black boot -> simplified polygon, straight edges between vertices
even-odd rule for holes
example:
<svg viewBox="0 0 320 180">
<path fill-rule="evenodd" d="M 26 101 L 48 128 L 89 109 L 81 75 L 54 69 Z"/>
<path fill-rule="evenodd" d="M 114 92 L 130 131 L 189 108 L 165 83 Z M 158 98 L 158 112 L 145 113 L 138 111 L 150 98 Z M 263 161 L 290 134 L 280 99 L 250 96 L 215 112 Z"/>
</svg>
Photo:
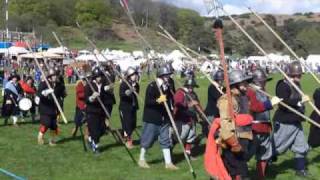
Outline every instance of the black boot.
<svg viewBox="0 0 320 180">
<path fill-rule="evenodd" d="M 298 176 L 303 177 L 307 177 L 308 175 L 308 173 L 306 169 L 306 160 L 303 156 L 302 158 L 295 158 L 296 174 Z"/>
</svg>

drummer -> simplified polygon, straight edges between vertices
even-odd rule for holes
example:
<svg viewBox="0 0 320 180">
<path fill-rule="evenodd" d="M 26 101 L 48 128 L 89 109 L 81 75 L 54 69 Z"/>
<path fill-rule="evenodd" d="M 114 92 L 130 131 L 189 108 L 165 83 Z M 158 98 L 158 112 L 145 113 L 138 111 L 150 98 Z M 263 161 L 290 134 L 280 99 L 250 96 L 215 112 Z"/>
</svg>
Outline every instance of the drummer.
<svg viewBox="0 0 320 180">
<path fill-rule="evenodd" d="M 29 109 L 28 111 L 24 111 L 24 116 L 26 116 L 28 112 L 29 111 L 30 111 L 32 122 L 33 123 L 35 123 L 36 107 L 35 99 L 36 91 L 36 87 L 35 87 L 33 78 L 30 76 L 28 76 L 24 82 L 24 80 L 20 80 L 19 83 L 23 91 L 23 97 L 28 99 L 31 100 L 32 104 L 32 106 L 30 107 L 26 107 L 22 109 Z M 26 106 L 28 106 L 27 103 Z"/>
</svg>

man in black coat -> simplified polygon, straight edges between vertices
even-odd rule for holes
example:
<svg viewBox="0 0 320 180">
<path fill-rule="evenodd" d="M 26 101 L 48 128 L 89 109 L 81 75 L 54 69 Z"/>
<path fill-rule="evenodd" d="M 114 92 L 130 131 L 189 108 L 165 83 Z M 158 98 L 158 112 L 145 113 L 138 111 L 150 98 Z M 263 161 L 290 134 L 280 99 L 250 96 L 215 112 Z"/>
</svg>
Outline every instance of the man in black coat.
<svg viewBox="0 0 320 180">
<path fill-rule="evenodd" d="M 224 88 L 223 87 L 224 75 L 222 70 L 220 70 L 213 74 L 213 80 L 217 82 L 219 86 L 220 90 L 216 89 L 218 88 L 212 84 L 209 85 L 208 90 L 208 94 L 207 105 L 205 111 L 205 113 L 208 118 L 208 120 L 212 122 L 213 119 L 219 117 L 219 111 L 217 105 L 218 100 L 222 95 L 220 91 Z M 202 121 L 201 123 L 202 129 L 202 135 L 207 136 L 209 130 L 208 128 L 209 126 L 207 122 L 206 121 Z"/>
<path fill-rule="evenodd" d="M 105 121 L 108 115 L 106 113 L 103 109 L 101 105 L 98 100 L 98 97 L 104 97 L 107 93 L 105 89 L 107 85 L 104 83 L 102 78 L 103 74 L 101 70 L 97 68 L 93 70 L 92 81 L 91 79 L 90 83 L 93 87 L 94 91 L 93 92 L 89 84 L 89 82 L 85 87 L 85 91 L 86 111 L 85 109 L 86 114 L 86 118 L 88 126 L 89 135 L 90 135 L 88 139 L 90 146 L 94 153 L 99 153 L 99 143 L 101 136 L 105 133 L 107 128 L 106 125 Z"/>
<path fill-rule="evenodd" d="M 281 154 L 285 152 L 289 149 L 295 154 L 295 165 L 296 175 L 301 176 L 306 176 L 308 175 L 306 167 L 306 157 L 309 147 L 305 139 L 302 123 L 303 119 L 299 116 L 293 113 L 284 107 L 280 105 L 275 114 L 273 118 L 274 122 L 274 135 L 273 133 L 275 155 Z M 288 80 L 286 79 L 278 81 L 276 88 L 276 95 L 284 100 L 282 101 L 287 104 L 291 107 L 302 113 L 306 112 L 304 104 L 305 103 L 310 100 L 308 96 L 301 96 L 298 92 Z M 299 61 L 294 61 L 288 65 L 287 72 L 288 75 L 296 85 L 296 86 L 300 87 L 300 81 L 303 73 L 301 65 Z"/>
<path fill-rule="evenodd" d="M 103 84 L 105 84 L 104 91 L 105 89 L 105 93 L 104 93 L 101 98 L 110 115 L 112 114 L 113 105 L 116 104 L 116 101 L 114 93 L 114 86 L 115 80 L 116 78 L 115 73 L 113 70 L 113 63 L 110 61 L 108 61 L 106 66 L 105 69 L 105 73 L 102 80 Z"/>
<path fill-rule="evenodd" d="M 18 74 L 15 71 L 10 74 L 9 81 L 5 84 L 3 101 L 2 110 L 2 116 L 3 116 L 5 120 L 4 124 L 7 125 L 8 121 L 8 120 L 11 116 L 13 120 L 13 125 L 15 126 L 19 125 L 17 123 L 19 114 L 20 110 L 19 112 L 18 102 L 22 96 L 21 89 L 18 82 L 20 78 Z"/>
<path fill-rule="evenodd" d="M 138 82 L 138 74 L 136 70 L 132 68 L 129 68 L 126 73 L 126 78 L 127 82 L 132 86 L 130 88 L 123 80 L 120 86 L 119 97 L 120 95 L 120 103 L 119 107 L 121 122 L 125 140 L 126 140 L 126 145 L 129 149 L 133 148 L 133 145 L 132 134 L 136 127 L 137 116 L 137 112 L 139 108 L 138 101 L 138 99 L 134 92 L 139 93 L 139 89 L 140 89 Z"/>
<path fill-rule="evenodd" d="M 145 102 L 143 117 L 143 130 L 141 138 L 141 149 L 140 153 L 139 166 L 143 168 L 150 168 L 145 159 L 145 154 L 147 149 L 151 147 L 156 139 L 158 139 L 160 143 L 162 149 L 165 162 L 165 168 L 167 169 L 174 170 L 178 169 L 172 162 L 170 149 L 172 146 L 169 133 L 170 125 L 168 113 L 165 108 L 164 103 L 172 101 L 172 95 L 170 89 L 169 78 L 171 74 L 170 70 L 166 67 L 163 67 L 158 70 L 156 80 L 149 84 L 146 91 Z M 159 87 L 163 93 L 164 94 L 160 94 Z"/>
<path fill-rule="evenodd" d="M 64 100 L 67 96 L 67 93 L 64 80 L 64 77 L 61 71 L 57 65 L 55 68 L 55 72 L 57 76 L 57 79 L 55 91 L 58 101 L 62 109 L 64 108 Z M 58 121 L 61 121 L 61 116 L 59 112 L 58 115 Z"/>
<path fill-rule="evenodd" d="M 320 128 L 314 125 L 311 125 L 310 128 L 308 139 L 308 143 L 312 148 L 316 148 L 320 146 L 320 140 L 319 136 L 320 132 Z M 313 96 L 314 102 L 317 108 L 319 109 L 320 107 L 320 88 L 317 88 L 314 93 Z M 314 120 L 315 122 L 320 123 L 320 117 L 316 111 L 314 110 L 310 116 L 310 118 Z"/>
<path fill-rule="evenodd" d="M 47 80 L 49 81 L 51 88 L 48 87 L 45 81 L 42 81 L 39 86 L 37 93 L 37 97 L 39 98 L 39 105 L 40 123 L 40 127 L 38 137 L 38 144 L 43 146 L 44 142 L 43 137 L 47 130 L 50 129 L 51 131 L 51 137 L 49 143 L 50 146 L 54 146 L 56 145 L 55 138 L 58 134 L 57 118 L 58 112 L 59 114 L 58 109 L 56 104 L 52 96 L 53 92 L 57 97 L 57 98 L 60 96 L 57 96 L 61 93 L 59 88 L 57 88 L 57 77 L 56 72 L 52 69 L 50 69 L 48 73 Z"/>
</svg>

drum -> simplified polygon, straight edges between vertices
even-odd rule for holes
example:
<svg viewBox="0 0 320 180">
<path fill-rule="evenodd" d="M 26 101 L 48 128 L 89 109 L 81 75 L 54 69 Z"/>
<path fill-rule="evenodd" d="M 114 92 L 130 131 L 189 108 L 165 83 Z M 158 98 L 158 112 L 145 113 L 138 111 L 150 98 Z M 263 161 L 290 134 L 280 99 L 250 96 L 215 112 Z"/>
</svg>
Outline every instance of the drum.
<svg viewBox="0 0 320 180">
<path fill-rule="evenodd" d="M 25 111 L 27 111 L 31 109 L 32 105 L 32 101 L 30 99 L 26 98 L 22 98 L 19 102 L 18 105 L 20 110 Z"/>
</svg>

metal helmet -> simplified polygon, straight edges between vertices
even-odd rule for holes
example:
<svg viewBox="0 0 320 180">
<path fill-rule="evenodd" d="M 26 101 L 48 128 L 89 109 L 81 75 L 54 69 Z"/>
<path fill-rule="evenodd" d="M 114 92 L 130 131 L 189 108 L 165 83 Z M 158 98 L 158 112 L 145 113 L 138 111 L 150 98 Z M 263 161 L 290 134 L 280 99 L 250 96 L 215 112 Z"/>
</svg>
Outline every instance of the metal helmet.
<svg viewBox="0 0 320 180">
<path fill-rule="evenodd" d="M 185 87 L 193 87 L 198 88 L 199 86 L 195 80 L 194 78 L 189 78 L 191 79 L 187 79 L 184 84 Z"/>
<path fill-rule="evenodd" d="M 101 70 L 99 70 L 101 69 L 97 67 L 96 69 L 95 67 L 92 73 L 92 77 L 94 78 L 101 77 L 103 74 Z"/>
<path fill-rule="evenodd" d="M 257 83 L 262 82 L 268 81 L 272 79 L 273 78 L 268 78 L 266 73 L 265 72 L 265 71 L 260 68 L 258 68 L 253 72 L 252 76 L 253 78 L 253 82 Z"/>
<path fill-rule="evenodd" d="M 290 76 L 300 75 L 304 73 L 303 72 L 301 64 L 299 61 L 295 61 L 291 62 L 290 64 L 288 64 L 286 73 Z"/>
<path fill-rule="evenodd" d="M 126 72 L 126 77 L 129 77 L 134 74 L 137 74 L 137 72 L 134 68 L 130 67 L 129 67 Z"/>
<path fill-rule="evenodd" d="M 108 67 L 112 67 L 113 65 L 113 61 L 109 60 L 106 62 L 106 66 Z"/>
<path fill-rule="evenodd" d="M 55 72 L 57 75 L 61 75 L 61 72 L 59 67 L 57 66 L 54 67 Z"/>
<path fill-rule="evenodd" d="M 159 77 L 167 75 L 171 75 L 172 73 L 167 67 L 163 66 L 164 67 L 160 67 L 157 72 L 157 77 Z"/>
<path fill-rule="evenodd" d="M 241 70 L 234 70 L 230 72 L 229 73 L 229 81 L 230 85 L 234 85 L 239 83 L 247 81 L 252 80 L 252 77 L 250 76 L 245 75 Z"/>
<path fill-rule="evenodd" d="M 213 79 L 216 81 L 223 81 L 224 79 L 224 72 L 222 70 L 218 70 L 217 72 L 213 74 Z"/>
<path fill-rule="evenodd" d="M 48 71 L 47 77 L 50 77 L 56 75 L 56 71 L 52 68 L 51 67 Z"/>
<path fill-rule="evenodd" d="M 171 73 L 174 73 L 174 69 L 171 63 L 167 63 L 165 66 L 169 69 Z"/>
</svg>

